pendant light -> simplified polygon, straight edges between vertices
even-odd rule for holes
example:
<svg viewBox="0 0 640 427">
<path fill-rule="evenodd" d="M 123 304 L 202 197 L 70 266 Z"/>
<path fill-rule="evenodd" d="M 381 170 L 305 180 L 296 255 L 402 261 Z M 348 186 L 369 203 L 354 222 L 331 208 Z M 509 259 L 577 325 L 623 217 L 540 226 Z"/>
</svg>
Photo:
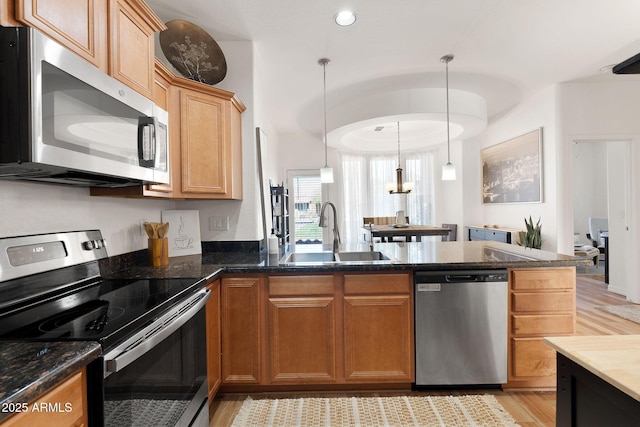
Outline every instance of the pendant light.
<svg viewBox="0 0 640 427">
<path fill-rule="evenodd" d="M 397 125 L 397 136 L 398 158 L 398 166 L 396 170 L 396 183 L 386 184 L 386 190 L 391 194 L 405 194 L 410 193 L 413 188 L 414 188 L 414 184 L 411 182 L 404 183 L 403 180 L 401 163 L 400 156 L 400 123 L 398 120 Z"/>
<path fill-rule="evenodd" d="M 446 109 L 447 131 L 447 151 L 448 159 L 447 164 L 442 167 L 442 180 L 448 181 L 449 180 L 456 180 L 456 175 L 455 166 L 451 163 L 450 158 L 450 139 L 449 98 L 448 68 L 448 63 L 454 59 L 454 55 L 444 55 L 440 60 L 445 63 L 446 67 Z"/>
<path fill-rule="evenodd" d="M 323 67 L 323 89 L 324 93 L 323 98 L 324 122 L 324 138 L 325 160 L 325 165 L 320 170 L 320 183 L 334 183 L 333 172 L 333 168 L 328 167 L 327 154 L 327 121 L 326 98 L 326 65 L 331 61 L 326 58 L 322 58 L 318 60 L 318 64 Z"/>
</svg>

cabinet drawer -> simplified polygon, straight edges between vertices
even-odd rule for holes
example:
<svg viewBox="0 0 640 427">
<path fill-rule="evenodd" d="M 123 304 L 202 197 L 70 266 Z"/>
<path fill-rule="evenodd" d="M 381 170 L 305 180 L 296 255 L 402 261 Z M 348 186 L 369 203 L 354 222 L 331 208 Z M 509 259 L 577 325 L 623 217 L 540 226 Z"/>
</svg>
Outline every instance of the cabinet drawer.
<svg viewBox="0 0 640 427">
<path fill-rule="evenodd" d="M 552 314 L 548 315 L 512 315 L 512 333 L 518 335 L 528 335 L 532 334 L 539 335 L 570 334 L 574 334 L 574 316 L 571 314 Z"/>
<path fill-rule="evenodd" d="M 537 290 L 574 289 L 575 285 L 575 267 L 569 267 L 565 268 L 560 268 L 517 270 L 511 270 L 511 289 L 516 290 Z"/>
<path fill-rule="evenodd" d="M 344 276 L 344 295 L 367 294 L 407 294 L 411 292 L 410 283 L 408 274 L 349 274 Z"/>
<path fill-rule="evenodd" d="M 270 276 L 268 280 L 269 296 L 302 295 L 334 295 L 334 284 L 332 275 L 320 275 L 318 276 Z"/>
<path fill-rule="evenodd" d="M 569 291 L 565 292 L 526 293 L 512 293 L 512 311 L 517 312 L 533 312 L 568 311 L 573 312 L 575 309 L 575 293 Z"/>
<path fill-rule="evenodd" d="M 542 338 L 514 338 L 511 343 L 512 347 L 512 368 L 511 372 L 512 376 L 521 377 L 542 377 L 555 375 L 556 371 L 556 351 L 544 343 Z"/>
</svg>

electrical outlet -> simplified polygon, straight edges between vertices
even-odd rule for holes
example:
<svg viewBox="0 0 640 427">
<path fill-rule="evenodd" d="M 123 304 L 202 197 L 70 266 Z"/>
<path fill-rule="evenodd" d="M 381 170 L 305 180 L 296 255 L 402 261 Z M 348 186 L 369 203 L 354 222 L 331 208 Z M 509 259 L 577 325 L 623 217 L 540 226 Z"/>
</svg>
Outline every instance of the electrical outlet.
<svg viewBox="0 0 640 427">
<path fill-rule="evenodd" d="M 147 236 L 146 229 L 145 231 L 144 224 L 146 222 L 148 222 L 148 219 L 140 219 L 139 222 L 139 230 L 140 236 Z"/>
<path fill-rule="evenodd" d="M 209 218 L 209 230 L 212 231 L 228 231 L 229 229 L 229 217 L 212 216 L 210 217 Z"/>
</svg>

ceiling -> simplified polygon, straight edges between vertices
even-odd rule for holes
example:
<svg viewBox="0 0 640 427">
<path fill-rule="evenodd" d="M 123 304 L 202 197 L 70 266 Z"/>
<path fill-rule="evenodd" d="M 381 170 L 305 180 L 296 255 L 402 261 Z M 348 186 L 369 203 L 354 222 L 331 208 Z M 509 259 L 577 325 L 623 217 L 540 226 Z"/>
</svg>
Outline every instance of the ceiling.
<svg viewBox="0 0 640 427">
<path fill-rule="evenodd" d="M 325 57 L 331 60 L 326 69 L 329 146 L 340 146 L 342 140 L 353 138 L 355 146 L 363 143 L 371 150 L 396 150 L 397 136 L 396 121 L 402 121 L 402 145 L 405 149 L 405 129 L 408 149 L 412 141 L 421 146 L 446 141 L 445 91 L 445 65 L 439 60 L 443 55 L 452 54 L 456 57 L 449 65 L 449 86 L 452 93 L 473 95 L 486 104 L 485 118 L 469 125 L 457 120 L 464 115 L 462 103 L 455 104 L 451 98 L 452 121 L 451 137 L 468 138 L 526 98 L 552 84 L 576 80 L 638 79 L 630 75 L 613 75 L 600 69 L 620 62 L 640 52 L 640 2 L 636 0 L 406 0 L 399 2 L 384 0 L 325 0 L 321 1 L 281 0 L 186 0 L 146 0 L 162 20 L 184 19 L 201 27 L 217 41 L 252 41 L 271 125 L 280 134 L 313 134 L 322 142 L 323 122 L 323 70 L 317 60 Z M 432 110 L 422 117 L 411 102 L 396 102 L 404 94 L 414 96 L 434 87 L 442 93 Z M 351 27 L 338 27 L 333 19 L 337 12 L 348 7 L 357 13 L 357 21 Z M 375 131 L 376 126 L 384 126 L 383 131 Z"/>
</svg>

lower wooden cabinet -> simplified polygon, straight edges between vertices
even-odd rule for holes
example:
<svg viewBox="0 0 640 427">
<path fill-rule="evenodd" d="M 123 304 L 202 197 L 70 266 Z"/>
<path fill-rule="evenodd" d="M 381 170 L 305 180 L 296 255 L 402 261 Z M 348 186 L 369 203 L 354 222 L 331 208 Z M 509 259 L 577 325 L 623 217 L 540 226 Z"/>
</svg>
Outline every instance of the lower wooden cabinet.
<svg viewBox="0 0 640 427">
<path fill-rule="evenodd" d="M 409 384 L 414 381 L 413 296 L 410 274 L 350 274 L 338 272 L 333 274 L 289 275 L 265 275 L 223 278 L 221 298 L 222 322 L 222 386 L 225 390 L 240 391 L 243 386 L 288 387 L 315 385 L 378 384 Z"/>
<path fill-rule="evenodd" d="M 413 309 L 411 285 L 408 274 L 350 274 L 344 276 L 344 355 L 345 377 L 348 382 L 414 382 Z"/>
<path fill-rule="evenodd" d="M 575 333 L 576 323 L 575 267 L 558 267 L 554 268 L 511 269 L 509 275 L 508 381 L 504 388 L 525 388 L 556 387 L 556 355 L 554 350 L 543 342 L 544 336 L 571 335 Z"/>
<path fill-rule="evenodd" d="M 29 411 L 17 413 L 0 424 L 3 427 L 25 426 L 36 427 L 65 426 L 88 426 L 87 392 L 86 371 L 82 368 L 68 378 L 33 402 L 28 403 Z M 53 405 L 60 410 L 53 411 L 49 410 L 40 412 L 32 410 L 35 405 L 49 408 Z"/>
<path fill-rule="evenodd" d="M 268 335 L 270 379 L 273 384 L 284 383 L 304 384 L 318 382 L 336 382 L 336 332 L 334 280 L 332 275 L 302 277 L 298 276 L 278 276 L 269 278 L 268 317 Z"/>
<path fill-rule="evenodd" d="M 221 304 L 222 384 L 262 384 L 262 350 L 263 346 L 262 329 L 262 319 L 263 305 L 261 301 L 262 278 L 256 276 L 223 278 L 221 284 Z"/>
<path fill-rule="evenodd" d="M 207 356 L 208 390 L 208 395 L 209 401 L 212 401 L 221 384 L 221 342 L 220 309 L 220 279 L 210 282 L 205 288 L 211 292 L 209 300 L 207 301 L 206 310 Z"/>
</svg>

